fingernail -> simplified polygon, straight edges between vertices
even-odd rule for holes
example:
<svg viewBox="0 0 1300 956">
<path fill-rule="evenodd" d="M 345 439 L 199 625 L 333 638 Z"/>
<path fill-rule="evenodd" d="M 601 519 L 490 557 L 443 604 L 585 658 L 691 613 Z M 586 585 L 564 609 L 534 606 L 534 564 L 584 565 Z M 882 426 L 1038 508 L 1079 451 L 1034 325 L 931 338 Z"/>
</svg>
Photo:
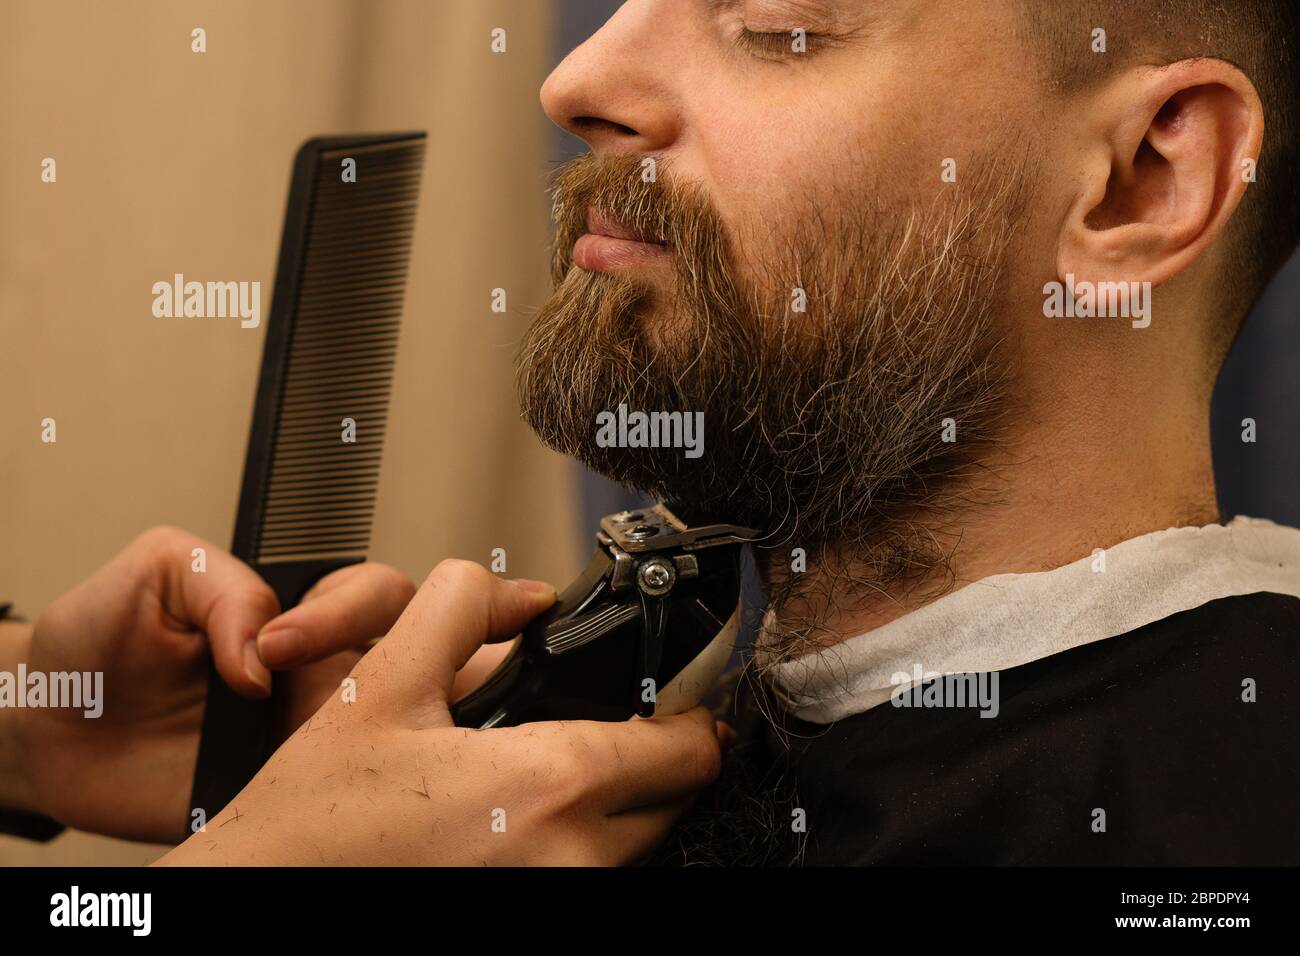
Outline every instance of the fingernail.
<svg viewBox="0 0 1300 956">
<path fill-rule="evenodd" d="M 540 581 L 528 579 L 512 579 L 511 583 L 523 590 L 532 593 L 554 595 L 555 591 L 554 587 L 550 584 Z"/>
<path fill-rule="evenodd" d="M 246 673 L 250 680 L 266 694 L 270 695 L 271 689 L 269 677 L 259 661 L 257 649 L 252 642 L 244 646 L 244 664 Z"/>
<path fill-rule="evenodd" d="M 306 655 L 306 640 L 301 630 L 294 628 L 284 628 L 259 634 L 257 640 L 257 651 L 262 662 L 268 667 L 280 667 L 291 666 L 297 663 Z"/>
</svg>

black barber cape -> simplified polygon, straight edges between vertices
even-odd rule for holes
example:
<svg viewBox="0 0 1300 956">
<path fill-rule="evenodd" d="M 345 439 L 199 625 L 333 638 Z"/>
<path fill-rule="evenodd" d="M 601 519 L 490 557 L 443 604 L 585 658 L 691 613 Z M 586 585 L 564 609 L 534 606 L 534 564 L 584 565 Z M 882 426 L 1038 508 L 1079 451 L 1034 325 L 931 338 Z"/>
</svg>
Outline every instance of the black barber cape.
<svg viewBox="0 0 1300 956">
<path fill-rule="evenodd" d="M 1300 599 L 1267 592 L 1218 599 L 1135 630 L 999 672 L 999 713 L 990 720 L 973 708 L 900 708 L 890 701 L 826 726 L 781 716 L 778 703 L 755 679 L 742 680 L 722 717 L 738 727 L 739 741 L 725 759 L 723 779 L 682 822 L 656 862 L 852 864 L 1229 865 L 1300 864 Z"/>
</svg>

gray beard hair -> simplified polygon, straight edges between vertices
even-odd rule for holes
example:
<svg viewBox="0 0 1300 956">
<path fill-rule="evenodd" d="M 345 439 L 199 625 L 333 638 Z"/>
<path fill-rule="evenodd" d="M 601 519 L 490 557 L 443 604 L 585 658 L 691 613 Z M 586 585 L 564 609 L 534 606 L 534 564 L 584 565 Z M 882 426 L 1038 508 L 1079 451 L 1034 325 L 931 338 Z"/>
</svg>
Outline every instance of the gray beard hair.
<svg viewBox="0 0 1300 956">
<path fill-rule="evenodd" d="M 882 591 L 945 578 L 944 516 L 967 497 L 981 451 L 999 440 L 1006 377 L 995 332 L 1002 272 L 1026 203 L 1024 166 L 1001 159 L 966 164 L 990 173 L 947 186 L 929 203 L 900 212 L 853 199 L 804 205 L 810 211 L 787 237 L 756 234 L 732 244 L 700 190 L 669 182 L 643 183 L 634 160 L 583 158 L 562 172 L 554 195 L 559 232 L 553 267 L 556 288 L 525 335 L 518 358 L 517 387 L 524 418 L 545 443 L 628 487 L 763 530 L 756 553 L 773 607 L 789 630 L 787 649 L 796 654 L 805 637 L 822 629 L 831 609 Z M 624 277 L 587 272 L 571 265 L 571 250 L 590 205 L 673 247 L 676 282 L 670 301 Z M 596 415 L 622 404 L 633 410 L 703 412 L 709 438 L 702 458 L 691 460 L 676 449 L 601 447 L 596 443 Z M 790 572 L 793 548 L 806 554 L 807 573 Z M 956 422 L 957 442 L 941 441 L 944 419 Z M 792 310 L 796 288 L 807 294 L 807 312 Z M 774 255 L 736 255 L 737 250 L 777 250 Z M 655 327 L 645 328 L 652 303 Z"/>
</svg>

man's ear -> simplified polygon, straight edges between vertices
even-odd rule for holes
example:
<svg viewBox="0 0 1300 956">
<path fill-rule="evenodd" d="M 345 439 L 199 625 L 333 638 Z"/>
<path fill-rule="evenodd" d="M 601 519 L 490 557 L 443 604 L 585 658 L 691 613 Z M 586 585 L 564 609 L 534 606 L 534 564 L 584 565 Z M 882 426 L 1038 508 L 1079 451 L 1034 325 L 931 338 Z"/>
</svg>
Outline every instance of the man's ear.
<svg viewBox="0 0 1300 956">
<path fill-rule="evenodd" d="M 1253 85 L 1239 69 L 1219 59 L 1185 60 L 1164 68 L 1140 67 L 1109 83 L 1091 105 L 1086 123 L 1081 126 L 1082 165 L 1078 193 L 1063 224 L 1057 255 L 1058 279 L 1072 273 L 1079 280 L 1165 283 L 1184 270 L 1221 234 L 1249 184 L 1262 142 L 1264 123 L 1262 103 Z"/>
</svg>

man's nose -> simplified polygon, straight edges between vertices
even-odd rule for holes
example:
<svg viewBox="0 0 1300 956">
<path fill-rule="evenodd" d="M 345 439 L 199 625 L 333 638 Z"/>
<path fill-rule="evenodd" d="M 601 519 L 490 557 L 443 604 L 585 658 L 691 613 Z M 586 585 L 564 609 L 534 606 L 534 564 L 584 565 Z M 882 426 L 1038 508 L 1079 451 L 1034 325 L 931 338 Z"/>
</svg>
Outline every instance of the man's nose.
<svg viewBox="0 0 1300 956">
<path fill-rule="evenodd" d="M 672 64 L 683 56 L 681 32 L 674 43 L 669 39 L 675 32 L 664 28 L 665 4 L 660 0 L 628 0 L 598 32 L 567 56 L 542 85 L 541 102 L 549 118 L 560 127 L 586 141 L 595 153 L 648 153 L 665 151 L 677 139 L 680 114 L 671 84 Z"/>
</svg>

